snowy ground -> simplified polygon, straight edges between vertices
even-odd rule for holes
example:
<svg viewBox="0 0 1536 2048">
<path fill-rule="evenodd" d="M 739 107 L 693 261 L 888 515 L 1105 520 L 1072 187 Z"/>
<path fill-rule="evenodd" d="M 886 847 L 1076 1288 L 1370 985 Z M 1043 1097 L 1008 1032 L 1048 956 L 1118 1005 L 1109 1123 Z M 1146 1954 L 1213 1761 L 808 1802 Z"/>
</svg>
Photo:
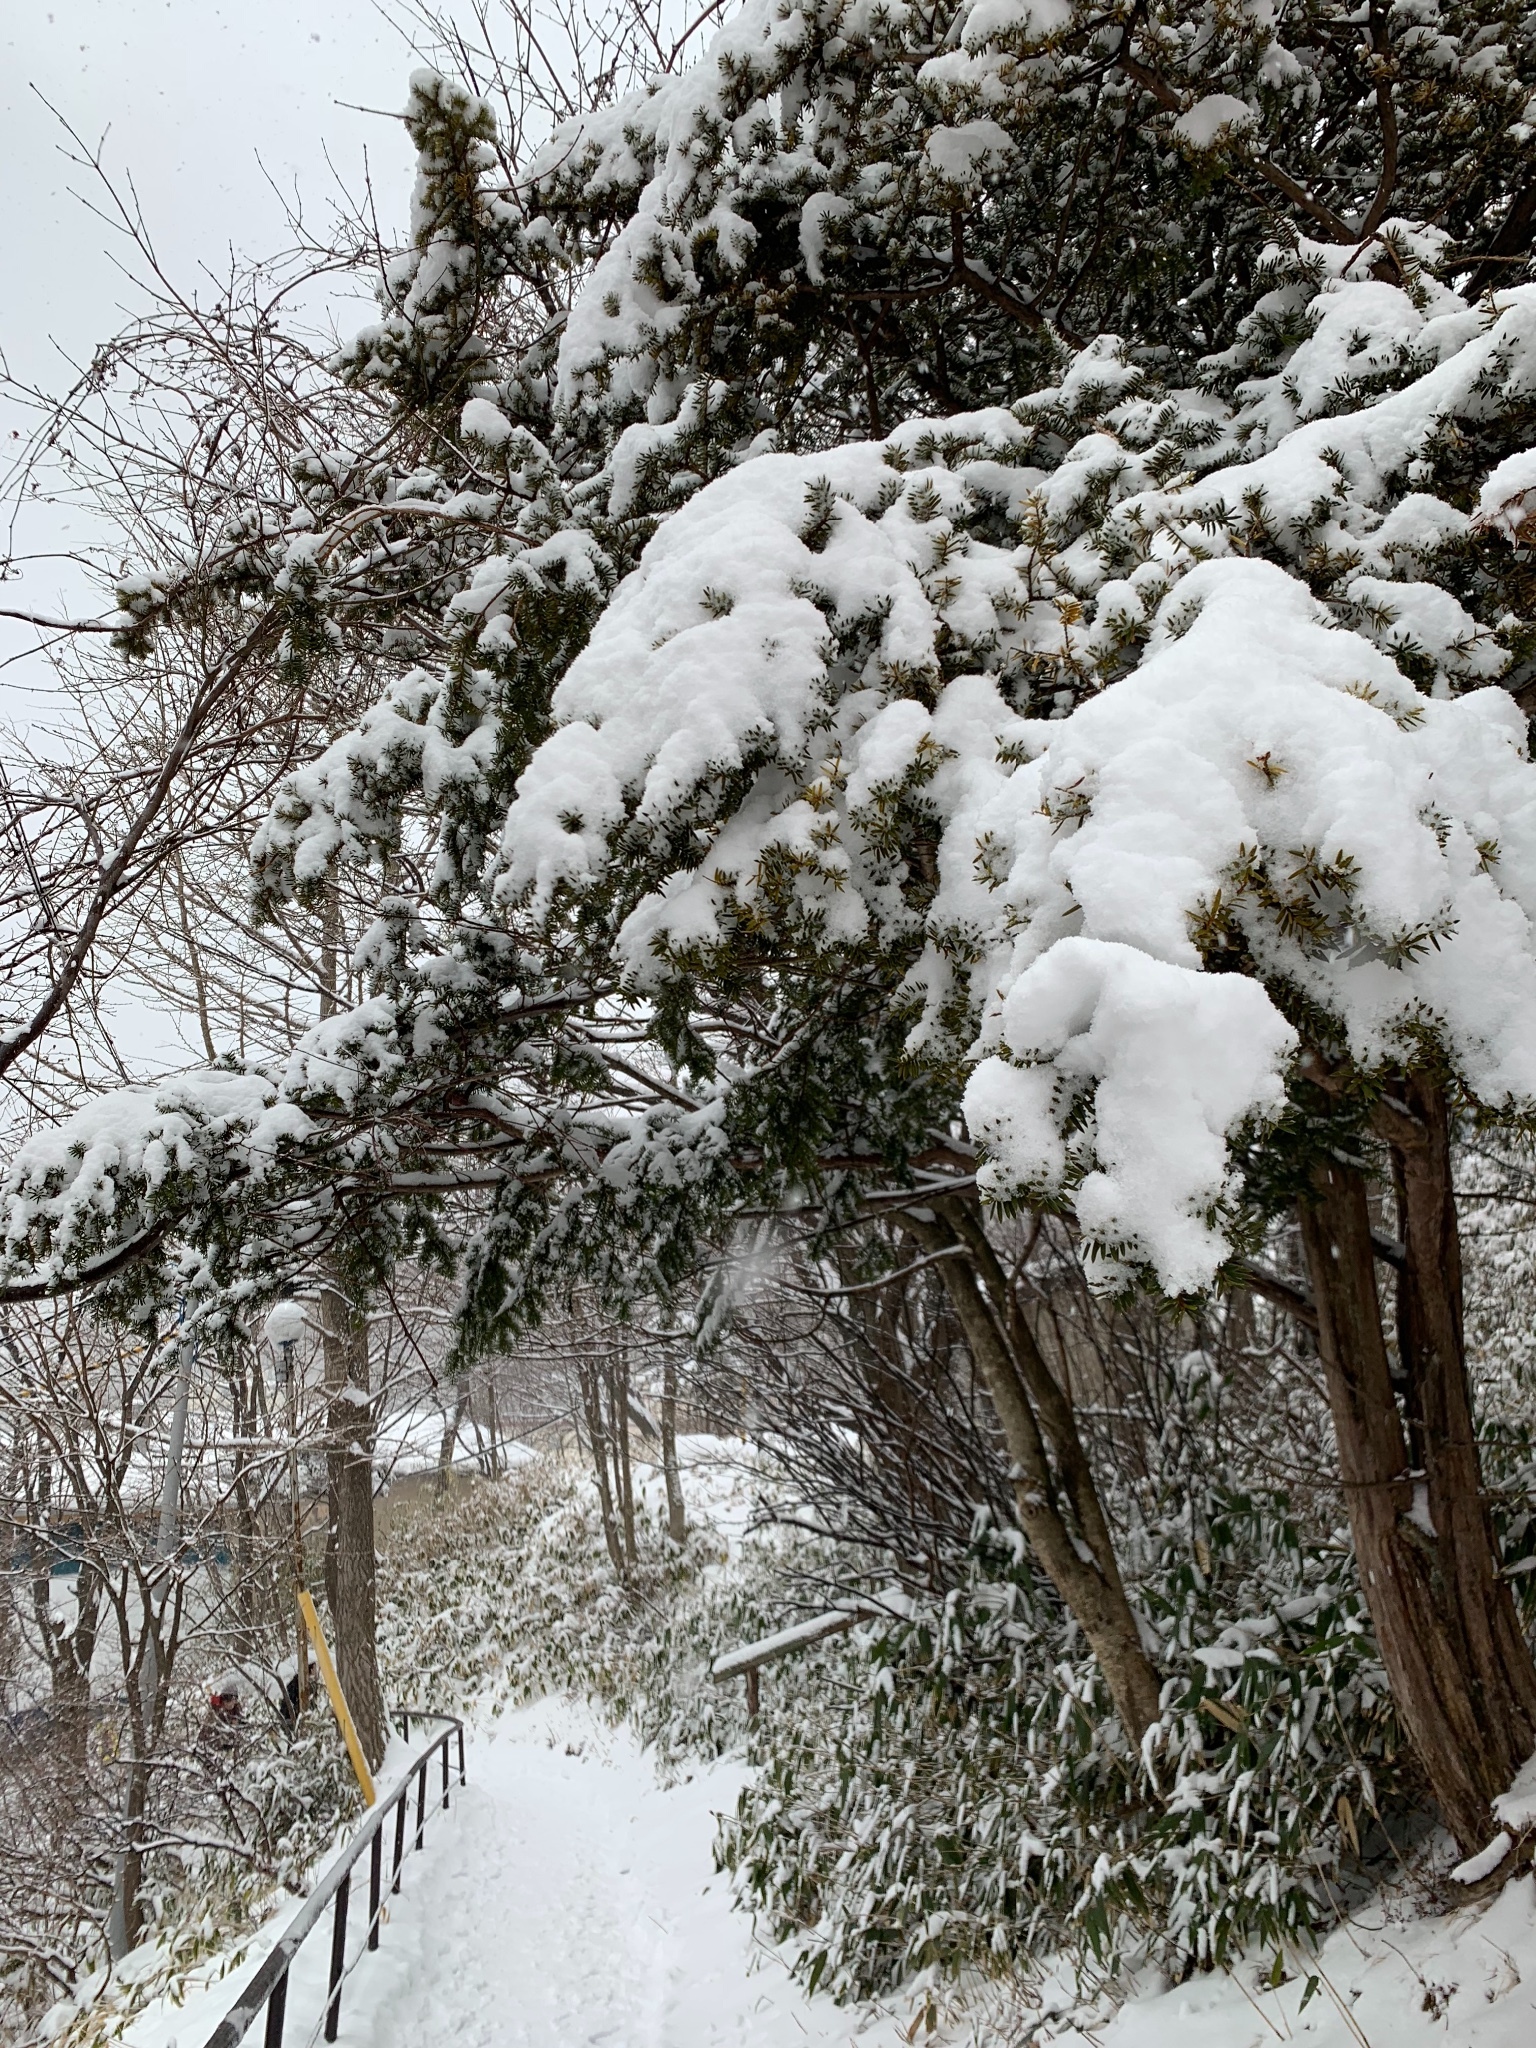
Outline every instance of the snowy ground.
<svg viewBox="0 0 1536 2048">
<path fill-rule="evenodd" d="M 377 1954 L 363 1956 L 346 1983 L 340 2037 L 343 2048 L 836 2048 L 897 2048 L 907 2037 L 896 2015 L 849 2012 L 803 1994 L 730 1903 L 727 1881 L 712 1872 L 714 1814 L 734 1803 L 740 1768 L 722 1764 L 664 1790 L 633 1740 L 569 1700 L 547 1700 L 474 1731 L 468 1751 L 468 1789 L 429 1819 L 426 1851 L 410 1859 Z M 1380 1909 L 1361 1913 L 1278 1990 L 1253 1967 L 1129 2002 L 1117 2015 L 1045 2030 L 1067 2048 L 1263 2048 L 1287 2040 L 1318 2048 L 1529 2048 L 1536 2039 L 1536 1885 L 1526 1876 L 1488 1905 L 1442 1918 L 1393 1919 Z M 174 2006 L 151 2007 L 125 2034 L 126 2048 L 201 2048 L 288 1914 L 271 1922 L 240 1968 Z M 329 1924 L 312 1936 L 293 1971 L 286 2048 L 308 2048 L 319 2036 Z M 974 2020 L 939 2038 L 993 2044 L 1021 2037 Z M 349 1958 L 361 1953 L 367 1883 L 355 1901 Z"/>
<path fill-rule="evenodd" d="M 837 2048 L 900 2048 L 914 2014 L 850 2012 L 803 1993 L 730 1902 L 729 1881 L 712 1870 L 716 1813 L 734 1806 L 742 1766 L 722 1763 L 666 1789 L 628 1731 L 609 1729 L 580 1702 L 554 1698 L 476 1725 L 468 1745 L 468 1790 L 429 1818 L 425 1853 L 410 1857 L 377 1954 L 362 1954 L 367 1868 L 361 1865 L 339 2038 L 346 2048 Z M 1280 2041 L 1320 2048 L 1536 2048 L 1536 1884 L 1526 1876 L 1488 1904 L 1441 1918 L 1377 1904 L 1363 1910 L 1277 1988 L 1261 1963 L 1068 2019 L 1069 1991 L 1035 2039 L 1069 2048 L 1268 2048 Z M 123 2037 L 127 2048 L 201 2048 L 296 1906 L 269 1922 L 236 1970 L 144 2012 Z M 684 1446 L 691 1503 L 739 1549 L 752 1500 L 738 1447 L 692 1438 Z M 312 1934 L 293 1971 L 285 2048 L 310 2048 L 320 2035 L 329 1923 Z M 1013 2048 L 1031 2038 L 1027 2013 L 982 2000 L 934 2041 L 980 2048 Z M 403 1749 L 387 1758 L 381 1785 L 405 1762 Z"/>
<path fill-rule="evenodd" d="M 755 1944 L 748 1919 L 731 1909 L 727 1881 L 712 1872 L 713 1814 L 733 1804 L 740 1772 L 722 1765 L 665 1790 L 628 1734 L 605 1729 L 581 1705 L 547 1700 L 475 1732 L 468 1751 L 468 1788 L 448 1814 L 429 1817 L 426 1850 L 407 1860 L 406 1881 L 375 1954 L 365 1957 L 346 1983 L 339 2040 L 349 2048 L 813 2048 L 860 2039 L 866 2048 L 898 2048 L 895 2021 L 855 2015 L 801 1993 L 774 1955 Z M 173 2008 L 145 2012 L 124 2038 L 131 2048 L 200 2048 L 283 1921 L 275 1921 L 242 1969 Z M 293 1971 L 286 2048 L 304 2048 L 319 2029 L 329 1924 L 311 1936 Z M 354 1908 L 351 1956 L 361 1948 L 366 1902 L 366 1875 Z M 261 2040 L 259 2020 L 246 2039 Z"/>
<path fill-rule="evenodd" d="M 1254 1971 L 1203 1977 L 1162 1996 L 1128 2004 L 1110 2025 L 1064 2035 L 1069 2048 L 1271 2048 L 1276 2041 L 1306 2043 L 1308 2048 L 1531 2048 L 1536 2041 L 1536 1892 L 1528 1876 L 1510 1884 L 1490 1906 L 1442 1917 L 1392 1923 L 1381 1910 L 1363 1913 L 1333 1935 L 1290 1983 L 1271 1991 Z"/>
</svg>

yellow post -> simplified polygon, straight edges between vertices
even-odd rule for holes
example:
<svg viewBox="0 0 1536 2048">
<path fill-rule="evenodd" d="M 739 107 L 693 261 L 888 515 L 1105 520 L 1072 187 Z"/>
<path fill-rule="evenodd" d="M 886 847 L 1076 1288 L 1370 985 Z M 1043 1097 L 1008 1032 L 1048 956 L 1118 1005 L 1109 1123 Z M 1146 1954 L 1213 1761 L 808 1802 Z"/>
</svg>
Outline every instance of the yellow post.
<svg viewBox="0 0 1536 2048">
<path fill-rule="evenodd" d="M 376 1790 L 322 1630 L 320 1621 L 311 1596 L 306 1589 L 298 1593 L 300 1610 L 339 1726 L 343 1735 L 352 1764 L 367 1805 L 376 1803 Z"/>
</svg>

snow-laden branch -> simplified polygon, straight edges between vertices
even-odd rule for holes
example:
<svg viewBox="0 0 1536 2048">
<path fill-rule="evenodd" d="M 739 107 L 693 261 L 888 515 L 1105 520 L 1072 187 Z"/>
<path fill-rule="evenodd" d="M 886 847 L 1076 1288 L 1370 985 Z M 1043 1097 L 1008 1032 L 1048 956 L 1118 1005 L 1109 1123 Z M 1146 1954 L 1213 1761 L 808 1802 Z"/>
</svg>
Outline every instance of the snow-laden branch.
<svg viewBox="0 0 1536 2048">
<path fill-rule="evenodd" d="M 996 1197 L 1073 1201 L 1107 1280 L 1147 1267 L 1173 1293 L 1207 1287 L 1233 1252 L 1234 1143 L 1279 1115 L 1303 1033 L 1372 1073 L 1415 1061 L 1431 1047 L 1490 1108 L 1520 1112 L 1536 1100 L 1536 788 L 1520 712 L 1503 689 L 1452 689 L 1498 673 L 1508 656 L 1441 585 L 1387 580 L 1401 642 L 1358 575 L 1329 607 L 1285 561 L 1246 559 L 1257 529 L 1296 535 L 1295 558 L 1350 537 L 1383 571 L 1469 527 L 1465 516 L 1402 485 L 1448 423 L 1512 405 L 1536 372 L 1536 294 L 1520 292 L 1491 312 L 1424 307 L 1339 265 L 1284 386 L 1253 388 L 1213 470 L 1176 488 L 1137 486 L 1132 398 L 1049 473 L 1022 461 L 1032 407 L 909 426 L 885 444 L 755 460 L 708 487 L 664 524 L 555 693 L 556 730 L 524 771 L 502 833 L 498 898 L 549 919 L 568 891 L 627 902 L 614 947 L 631 986 L 650 987 L 771 942 L 825 954 L 921 944 L 905 993 L 922 1014 L 907 1043 L 912 1057 L 941 1056 L 957 999 L 976 1027 L 966 1114 L 992 1154 L 984 1179 Z M 1069 554 L 981 539 L 976 508 L 1003 502 L 1059 530 L 1088 470 L 1120 477 L 1097 548 L 1143 556 L 1131 578 L 1107 576 L 1086 544 L 1075 550 L 1076 593 L 1099 577 L 1093 619 L 1073 625 L 1066 588 Z M 1343 418 L 1302 420 L 1345 316 L 1407 340 L 1432 367 Z M 1020 664 L 1111 640 L 1130 618 L 1143 640 L 1131 670 L 1055 718 L 1019 718 L 1008 681 Z M 931 833 L 936 887 L 918 910 L 907 835 Z M 1427 695 L 1394 656 L 1410 641 L 1440 663 Z M 1527 473 L 1507 463 L 1487 487 L 1502 507 Z M 697 850 L 680 864 L 673 850 L 685 821 Z M 1135 385 L 1107 346 L 1092 361 Z"/>
</svg>

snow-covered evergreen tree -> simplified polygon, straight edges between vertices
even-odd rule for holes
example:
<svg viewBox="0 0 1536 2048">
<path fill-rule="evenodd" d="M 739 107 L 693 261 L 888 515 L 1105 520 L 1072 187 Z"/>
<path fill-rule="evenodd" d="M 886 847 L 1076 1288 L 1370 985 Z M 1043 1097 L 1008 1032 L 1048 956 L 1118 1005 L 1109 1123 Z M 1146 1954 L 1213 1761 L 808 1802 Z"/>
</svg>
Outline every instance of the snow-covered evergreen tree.
<svg viewBox="0 0 1536 2048">
<path fill-rule="evenodd" d="M 377 1254 L 475 1208 L 462 1342 L 494 1342 L 578 1276 L 614 1295 L 679 1283 L 747 1217 L 797 1212 L 832 1230 L 886 1215 L 911 1256 L 933 1258 L 1000 1419 L 1022 1528 L 1099 1659 L 1131 1754 L 1158 1722 L 1164 1689 L 1075 1418 L 999 1261 L 993 1217 L 1023 1203 L 1073 1212 L 1103 1284 L 1190 1300 L 1228 1284 L 1263 1285 L 1316 1326 L 1374 1615 L 1401 1712 L 1457 1837 L 1478 1846 L 1491 1798 L 1536 1740 L 1536 1680 L 1497 1563 L 1471 1442 L 1448 1136 L 1457 1117 L 1525 1123 L 1536 1103 L 1536 809 L 1523 706 L 1533 649 L 1526 494 L 1536 492 L 1533 30 L 1505 5 L 1188 7 L 1003 0 L 939 10 L 752 0 L 692 69 L 565 126 L 508 184 L 483 104 L 430 72 L 413 80 L 410 118 L 422 160 L 410 245 L 381 281 L 381 319 L 336 361 L 337 377 L 393 394 L 394 434 L 308 452 L 286 517 L 239 533 L 241 575 L 292 607 L 294 658 L 349 645 L 377 664 L 375 707 L 291 779 L 254 848 L 265 903 L 319 900 L 338 864 L 377 875 L 367 1003 L 313 1031 L 280 1072 L 188 1082 L 83 1116 L 15 1162 L 8 1238 L 18 1284 L 66 1283 L 185 1230 L 209 1249 L 209 1281 L 253 1294 L 276 1283 L 292 1244 L 366 1217 Z M 1400 1396 L 1382 1332 L 1369 1178 L 1397 1188 Z M 205 564 L 153 563 L 125 595 L 124 630 L 139 640 L 195 592 Z M 1254 1263 L 1299 1198 L 1311 1289 Z"/>
</svg>

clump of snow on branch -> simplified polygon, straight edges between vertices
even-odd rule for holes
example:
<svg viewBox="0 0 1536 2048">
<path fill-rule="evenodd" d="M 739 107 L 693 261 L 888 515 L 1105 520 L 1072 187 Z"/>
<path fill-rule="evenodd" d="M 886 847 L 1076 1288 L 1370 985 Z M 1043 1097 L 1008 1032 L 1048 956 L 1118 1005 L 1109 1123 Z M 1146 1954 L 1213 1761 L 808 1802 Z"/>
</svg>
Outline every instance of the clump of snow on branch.
<svg viewBox="0 0 1536 2048">
<path fill-rule="evenodd" d="M 986 1060 L 969 1086 L 967 1110 L 992 1141 L 994 1192 L 1055 1194 L 1082 1172 L 1077 1212 L 1095 1240 L 1149 1262 L 1170 1290 L 1208 1284 L 1228 1246 L 1194 1220 L 1225 1191 L 1224 1136 L 1277 1110 L 1296 1035 L 1259 983 L 1324 1015 L 1355 1062 L 1376 1069 L 1410 1056 L 1418 1039 L 1434 1039 L 1486 1102 L 1536 1100 L 1531 1028 L 1536 1016 L 1536 775 L 1525 756 L 1523 720 L 1507 694 L 1492 689 L 1445 701 L 1421 698 L 1377 649 L 1333 624 L 1302 584 L 1271 564 L 1223 562 L 1193 570 L 1169 599 L 1142 666 L 1061 721 L 1020 722 L 1008 746 L 1033 758 L 998 768 L 995 794 L 946 824 L 937 917 L 995 931 L 981 992 Z M 1065 1133 L 1093 1083 L 1097 1118 L 1068 1145 Z M 1207 955 L 1244 965 L 1257 983 L 1207 971 Z"/>
<path fill-rule="evenodd" d="M 1017 631 L 1022 594 L 1008 550 L 966 546 L 962 563 L 950 512 L 970 509 L 963 469 L 918 468 L 905 480 L 888 466 L 881 448 L 865 444 L 810 458 L 766 455 L 726 477 L 666 522 L 557 690 L 553 711 L 562 723 L 523 776 L 502 837 L 502 897 L 531 890 L 546 903 L 560 884 L 592 881 L 622 820 L 633 843 L 666 839 L 686 807 L 704 832 L 718 819 L 717 793 L 746 765 L 770 757 L 795 784 L 763 784 L 759 800 L 738 808 L 713 841 L 709 858 L 627 926 L 619 942 L 631 971 L 642 975 L 652 947 L 718 939 L 727 902 L 744 909 L 765 861 L 777 859 L 797 869 L 799 907 L 851 939 L 875 917 L 900 917 L 900 902 L 868 863 L 850 889 L 857 852 L 831 840 L 839 785 L 857 808 L 910 769 L 915 732 L 904 741 L 894 733 L 887 676 L 938 680 L 938 635 L 990 642 Z M 1018 424 L 1002 412 L 974 428 L 1017 441 Z M 934 582 L 955 568 L 953 592 Z"/>
<path fill-rule="evenodd" d="M 268 1314 L 263 1324 L 263 1334 L 268 1344 L 275 1348 L 304 1339 L 312 1327 L 302 1303 L 291 1299 L 278 1302 Z"/>
<path fill-rule="evenodd" d="M 1218 93 L 1205 96 L 1174 123 L 1172 132 L 1179 141 L 1195 152 L 1208 152 L 1230 138 L 1249 132 L 1257 126 L 1257 118 L 1253 110 L 1243 101 L 1230 94 Z"/>
<path fill-rule="evenodd" d="M 168 1205 L 187 1200 L 226 1175 L 232 1159 L 247 1173 L 259 1174 L 270 1165 L 280 1140 L 305 1135 L 309 1121 L 295 1104 L 282 1101 L 272 1080 L 260 1074 L 194 1070 L 154 1086 L 117 1089 L 82 1106 L 59 1124 L 33 1132 L 18 1149 L 4 1181 L 6 1267 L 47 1284 L 68 1279 L 104 1250 L 149 1228 Z"/>
<path fill-rule="evenodd" d="M 1022 1065 L 993 1056 L 981 1062 L 966 1091 L 967 1120 L 993 1161 L 980 1176 L 987 1191 L 1057 1193 L 1076 1176 L 1075 1209 L 1091 1244 L 1133 1251 L 1173 1293 L 1204 1288 L 1230 1247 L 1208 1217 L 1235 1188 L 1226 1141 L 1246 1120 L 1279 1112 L 1284 1100 L 1283 1071 L 1297 1038 L 1257 984 L 1240 977 L 1195 974 L 1125 945 L 1066 936 L 1013 983 L 1003 1006 L 1004 1033 Z M 1084 1128 L 1069 1134 L 1068 1118 L 1086 1097 L 1094 1112 Z"/>
</svg>

